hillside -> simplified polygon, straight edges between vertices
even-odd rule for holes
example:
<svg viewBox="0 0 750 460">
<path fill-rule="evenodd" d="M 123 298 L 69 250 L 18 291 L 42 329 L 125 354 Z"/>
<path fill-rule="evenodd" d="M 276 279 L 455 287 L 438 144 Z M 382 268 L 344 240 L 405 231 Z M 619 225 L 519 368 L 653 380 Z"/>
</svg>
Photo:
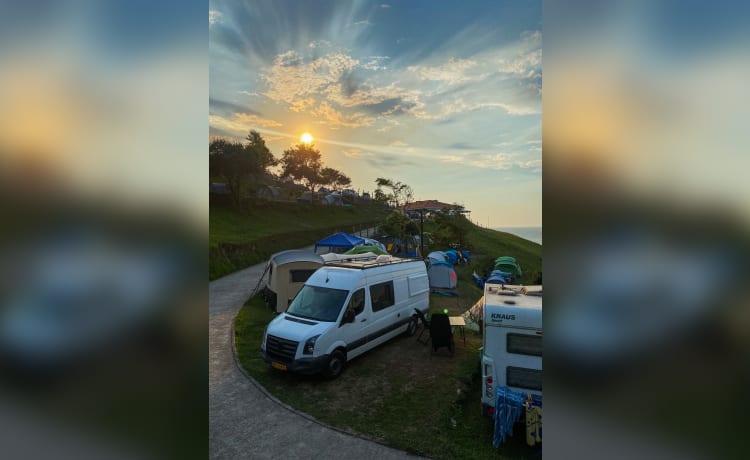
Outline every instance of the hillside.
<svg viewBox="0 0 750 460">
<path fill-rule="evenodd" d="M 542 271 L 542 246 L 536 243 L 509 233 L 476 226 L 470 223 L 466 238 L 465 248 L 470 250 L 473 258 L 472 269 L 482 276 L 486 275 L 494 266 L 494 260 L 500 256 L 513 256 L 519 264 L 523 273 L 520 283 L 529 285 L 537 283 Z M 444 250 L 448 248 L 435 245 L 424 249 L 426 253 L 436 250 Z M 435 232 L 433 222 L 425 222 L 425 232 Z M 471 272 L 468 272 L 466 280 L 471 282 Z"/>
<path fill-rule="evenodd" d="M 251 265 L 267 260 L 270 255 L 279 251 L 307 246 L 330 234 L 340 231 L 354 232 L 367 227 L 379 225 L 386 213 L 382 206 L 375 204 L 348 207 L 302 206 L 295 204 L 276 203 L 272 205 L 255 207 L 249 210 L 238 211 L 228 207 L 212 206 L 210 210 L 209 247 L 209 280 L 215 279 Z"/>
<path fill-rule="evenodd" d="M 321 238 L 338 231 L 355 232 L 363 228 L 380 225 L 388 211 L 376 204 L 346 208 L 317 206 L 313 207 L 277 203 L 242 211 L 220 206 L 212 206 L 210 214 L 209 261 L 209 279 L 215 279 L 251 265 L 267 260 L 270 255 L 281 250 L 303 247 L 312 244 Z M 473 268 L 482 275 L 482 271 L 491 269 L 492 262 L 497 256 L 507 255 L 515 257 L 524 272 L 522 283 L 534 285 L 541 273 L 542 246 L 508 233 L 479 227 L 472 225 L 467 235 L 468 245 L 475 257 Z M 433 231 L 432 223 L 425 223 L 425 231 Z M 448 248 L 434 247 L 426 250 L 443 250 Z"/>
</svg>

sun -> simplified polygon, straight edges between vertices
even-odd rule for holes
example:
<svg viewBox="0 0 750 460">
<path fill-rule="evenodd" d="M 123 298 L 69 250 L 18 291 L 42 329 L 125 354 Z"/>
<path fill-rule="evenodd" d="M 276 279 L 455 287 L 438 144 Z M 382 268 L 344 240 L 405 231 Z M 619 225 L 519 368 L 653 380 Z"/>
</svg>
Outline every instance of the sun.
<svg viewBox="0 0 750 460">
<path fill-rule="evenodd" d="M 300 139 L 302 143 L 308 144 L 312 143 L 314 139 L 312 135 L 310 133 L 306 132 L 302 134 Z"/>
</svg>

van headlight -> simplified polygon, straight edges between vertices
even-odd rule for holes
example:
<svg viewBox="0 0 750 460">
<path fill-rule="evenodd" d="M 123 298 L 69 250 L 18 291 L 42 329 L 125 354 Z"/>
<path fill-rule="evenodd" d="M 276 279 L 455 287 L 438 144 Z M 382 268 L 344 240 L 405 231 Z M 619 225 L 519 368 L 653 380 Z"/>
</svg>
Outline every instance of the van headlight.
<svg viewBox="0 0 750 460">
<path fill-rule="evenodd" d="M 308 339 L 305 343 L 304 349 L 303 350 L 303 354 L 306 355 L 312 355 L 314 350 L 315 344 L 320 335 L 316 335 Z"/>
</svg>

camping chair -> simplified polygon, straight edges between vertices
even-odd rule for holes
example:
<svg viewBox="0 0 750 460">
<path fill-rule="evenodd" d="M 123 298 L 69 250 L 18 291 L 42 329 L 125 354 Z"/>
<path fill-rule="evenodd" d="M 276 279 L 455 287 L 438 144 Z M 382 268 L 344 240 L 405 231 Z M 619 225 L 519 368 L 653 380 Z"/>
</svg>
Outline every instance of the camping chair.
<svg viewBox="0 0 750 460">
<path fill-rule="evenodd" d="M 429 334 L 424 342 L 420 340 L 425 331 L 429 330 L 430 326 L 430 322 L 426 318 L 424 314 L 419 310 L 415 308 L 415 310 L 419 318 L 423 325 L 423 327 L 418 337 L 417 336 L 417 341 L 426 345 L 430 339 Z"/>
<path fill-rule="evenodd" d="M 438 348 L 445 346 L 452 354 L 454 351 L 454 347 L 453 334 L 448 315 L 440 313 L 435 313 L 431 315 L 430 324 L 430 337 L 432 341 L 433 351 L 437 351 Z"/>
</svg>

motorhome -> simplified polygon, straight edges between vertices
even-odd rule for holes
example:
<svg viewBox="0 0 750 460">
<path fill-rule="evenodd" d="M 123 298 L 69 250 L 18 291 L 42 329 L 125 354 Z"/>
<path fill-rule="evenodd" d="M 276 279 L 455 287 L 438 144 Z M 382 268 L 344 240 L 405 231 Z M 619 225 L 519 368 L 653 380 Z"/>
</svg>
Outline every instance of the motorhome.
<svg viewBox="0 0 750 460">
<path fill-rule="evenodd" d="M 261 347 L 264 360 L 274 368 L 284 371 L 312 374 L 319 372 L 333 378 L 340 374 L 346 362 L 403 333 L 412 335 L 417 327 L 416 309 L 426 314 L 429 307 L 429 285 L 425 265 L 422 260 L 397 258 L 386 255 L 373 255 L 328 262 L 310 277 L 286 310 L 271 321 L 266 330 Z"/>
<path fill-rule="evenodd" d="M 482 381 L 482 412 L 487 415 L 494 415 L 496 389 L 503 386 L 526 394 L 540 402 L 542 394 L 542 286 L 532 286 L 526 287 L 487 283 L 484 288 L 483 321 L 483 347 L 481 353 Z"/>
</svg>

